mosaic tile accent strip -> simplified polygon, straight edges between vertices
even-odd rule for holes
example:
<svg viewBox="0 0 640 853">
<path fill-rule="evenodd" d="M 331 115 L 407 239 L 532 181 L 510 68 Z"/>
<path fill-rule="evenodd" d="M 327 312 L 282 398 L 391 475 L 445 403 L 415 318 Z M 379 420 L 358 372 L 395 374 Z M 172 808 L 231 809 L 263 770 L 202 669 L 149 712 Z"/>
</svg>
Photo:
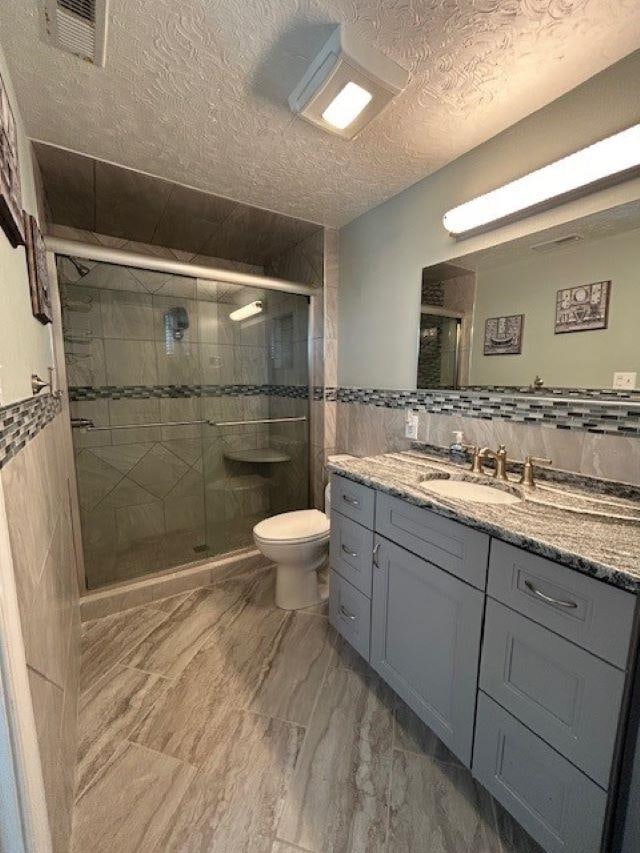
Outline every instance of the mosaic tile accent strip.
<svg viewBox="0 0 640 853">
<path fill-rule="evenodd" d="M 104 399 L 184 398 L 197 397 L 247 396 L 259 395 L 298 398 L 306 398 L 309 394 L 309 386 L 267 384 L 257 385 L 249 384 L 239 385 L 165 385 L 143 386 L 78 386 L 69 388 L 70 401 L 82 401 Z"/>
<path fill-rule="evenodd" d="M 571 396 L 557 397 L 548 393 L 546 398 L 541 395 L 489 389 L 456 391 L 450 390 L 391 390 L 352 388 L 325 388 L 321 399 L 391 408 L 411 408 L 439 414 L 446 414 L 487 420 L 498 419 L 560 429 L 640 437 L 640 400 L 611 398 L 575 399 Z"/>
<path fill-rule="evenodd" d="M 31 441 L 61 410 L 61 400 L 48 394 L 20 401 L 0 407 L 0 469 Z"/>
</svg>

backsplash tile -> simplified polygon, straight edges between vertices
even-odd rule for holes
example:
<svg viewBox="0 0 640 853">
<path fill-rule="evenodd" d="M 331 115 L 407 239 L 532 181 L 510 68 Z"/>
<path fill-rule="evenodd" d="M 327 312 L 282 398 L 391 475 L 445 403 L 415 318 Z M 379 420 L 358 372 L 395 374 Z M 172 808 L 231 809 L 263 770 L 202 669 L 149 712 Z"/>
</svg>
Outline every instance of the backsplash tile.
<svg viewBox="0 0 640 853">
<path fill-rule="evenodd" d="M 321 387 L 317 386 L 313 389 L 313 398 L 394 409 L 415 409 L 435 414 L 490 421 L 495 419 L 547 428 L 634 437 L 640 436 L 640 399 L 629 393 L 604 392 L 603 398 L 578 399 L 579 389 L 547 389 L 547 396 L 521 391 L 502 391 L 498 389 L 468 390 L 393 390 Z M 560 397 L 559 390 L 566 392 Z"/>
</svg>

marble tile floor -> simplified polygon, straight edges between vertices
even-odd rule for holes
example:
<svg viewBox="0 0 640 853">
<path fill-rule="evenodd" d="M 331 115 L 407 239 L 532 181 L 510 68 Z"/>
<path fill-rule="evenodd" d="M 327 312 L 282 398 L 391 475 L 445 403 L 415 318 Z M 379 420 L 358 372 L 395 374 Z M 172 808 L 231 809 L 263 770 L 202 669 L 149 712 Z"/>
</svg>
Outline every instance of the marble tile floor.
<svg viewBox="0 0 640 853">
<path fill-rule="evenodd" d="M 539 849 L 355 652 L 340 640 L 327 622 L 325 606 L 294 612 L 279 611 L 273 604 L 273 571 L 264 569 L 238 580 L 230 580 L 84 624 L 73 853 L 294 853 L 299 850 L 328 853 L 539 853 Z"/>
</svg>

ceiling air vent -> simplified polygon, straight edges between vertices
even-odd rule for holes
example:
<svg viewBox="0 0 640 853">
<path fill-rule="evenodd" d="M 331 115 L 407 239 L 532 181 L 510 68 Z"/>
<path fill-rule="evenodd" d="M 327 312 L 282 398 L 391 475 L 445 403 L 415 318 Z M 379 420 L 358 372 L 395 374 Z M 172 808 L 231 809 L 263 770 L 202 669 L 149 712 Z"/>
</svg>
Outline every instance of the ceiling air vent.
<svg viewBox="0 0 640 853">
<path fill-rule="evenodd" d="M 579 241 L 583 239 L 580 234 L 571 234 L 566 236 L 533 245 L 530 247 L 532 251 L 541 252 L 546 252 L 554 250 Z"/>
<path fill-rule="evenodd" d="M 106 40 L 107 0 L 44 0 L 44 21 L 47 40 L 57 47 L 98 66 L 104 66 L 105 62 Z"/>
</svg>

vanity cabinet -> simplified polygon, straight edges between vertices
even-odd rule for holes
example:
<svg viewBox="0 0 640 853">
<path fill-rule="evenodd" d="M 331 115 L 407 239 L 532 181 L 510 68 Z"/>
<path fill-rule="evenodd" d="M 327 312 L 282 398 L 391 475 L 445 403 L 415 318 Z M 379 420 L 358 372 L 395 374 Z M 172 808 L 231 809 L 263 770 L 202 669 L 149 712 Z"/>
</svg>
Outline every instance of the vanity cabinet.
<svg viewBox="0 0 640 853">
<path fill-rule="evenodd" d="M 610 850 L 609 829 L 618 791 L 618 773 L 636 643 L 636 596 L 393 496 L 333 475 L 331 533 L 330 619 L 332 624 L 548 853 L 597 853 Z"/>
</svg>

